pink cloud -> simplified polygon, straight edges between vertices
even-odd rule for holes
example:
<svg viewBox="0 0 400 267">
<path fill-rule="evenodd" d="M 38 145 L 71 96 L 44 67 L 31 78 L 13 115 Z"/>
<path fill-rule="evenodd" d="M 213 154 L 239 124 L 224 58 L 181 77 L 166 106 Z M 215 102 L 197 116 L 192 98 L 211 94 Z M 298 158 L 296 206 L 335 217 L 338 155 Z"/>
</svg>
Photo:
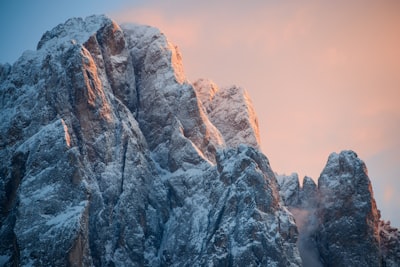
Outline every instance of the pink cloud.
<svg viewBox="0 0 400 267">
<path fill-rule="evenodd" d="M 244 4 L 238 1 L 208 3 L 189 1 L 178 1 L 180 5 L 166 4 L 155 5 L 151 4 L 139 9 L 128 9 L 114 14 L 118 21 L 131 21 L 153 25 L 160 28 L 181 49 L 188 78 L 194 80 L 201 77 L 211 78 L 220 86 L 235 84 L 243 86 L 249 91 L 259 118 L 262 149 L 269 158 L 275 171 L 289 173 L 295 171 L 318 178 L 329 154 L 334 151 L 338 152 L 343 149 L 353 149 L 365 160 L 394 147 L 400 150 L 400 106 L 398 102 L 400 98 L 400 1 L 362 1 L 332 1 L 280 2 L 254 1 Z M 388 181 L 389 170 L 374 164 L 369 175 L 381 178 L 380 182 Z M 391 164 L 390 169 L 398 168 L 399 164 Z M 398 163 L 393 153 L 393 161 Z"/>
<path fill-rule="evenodd" d="M 149 7 L 144 7 L 140 8 L 131 8 L 125 9 L 112 15 L 119 23 L 131 22 L 144 24 L 158 27 L 162 32 L 166 33 L 168 38 L 178 45 L 183 46 L 193 46 L 198 40 L 200 29 L 200 22 L 196 20 L 181 16 L 172 16 L 166 13 L 161 10 Z"/>
<path fill-rule="evenodd" d="M 387 203 L 391 203 L 393 201 L 394 193 L 395 193 L 393 187 L 389 186 L 387 186 L 386 188 L 385 186 L 384 197 L 384 202 Z"/>
</svg>

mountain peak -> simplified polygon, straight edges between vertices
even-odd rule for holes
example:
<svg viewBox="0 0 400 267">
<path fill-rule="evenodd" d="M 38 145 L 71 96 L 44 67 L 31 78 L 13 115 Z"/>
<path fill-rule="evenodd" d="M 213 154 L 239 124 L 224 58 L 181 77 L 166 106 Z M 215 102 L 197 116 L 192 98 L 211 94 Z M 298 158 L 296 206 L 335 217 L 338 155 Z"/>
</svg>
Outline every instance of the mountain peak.
<svg viewBox="0 0 400 267">
<path fill-rule="evenodd" d="M 364 163 L 352 152 L 332 154 L 316 186 L 310 178 L 305 178 L 301 188 L 296 173 L 286 178 L 276 177 L 266 156 L 259 151 L 260 142 L 257 118 L 246 90 L 237 86 L 221 88 L 205 78 L 192 84 L 185 78 L 180 52 L 158 29 L 140 25 L 118 25 L 104 15 L 70 19 L 44 34 L 38 45 L 38 50 L 24 53 L 14 65 L 0 65 L 0 241 L 0 265 L 11 266 L 214 266 L 298 266 L 317 263 L 340 266 L 399 265 L 399 233 L 387 223 L 380 221 Z"/>
<path fill-rule="evenodd" d="M 115 23 L 109 18 L 104 15 L 94 15 L 84 18 L 71 18 L 55 27 L 51 30 L 44 33 L 37 45 L 37 50 L 39 50 L 47 47 L 52 48 L 57 47 L 61 44 L 82 44 L 87 41 L 90 36 L 94 34 L 107 24 Z"/>
<path fill-rule="evenodd" d="M 336 265 L 371 265 L 379 266 L 380 262 L 379 240 L 378 233 L 379 213 L 377 209 L 366 167 L 363 161 L 359 159 L 356 153 L 352 151 L 343 151 L 339 154 L 333 153 L 330 155 L 326 166 L 321 174 L 318 183 L 320 198 L 318 213 L 321 223 L 319 232 L 321 257 L 327 261 L 332 262 Z M 346 232 L 341 235 L 337 235 L 340 230 L 345 228 Z M 355 241 L 361 239 L 365 242 Z"/>
<path fill-rule="evenodd" d="M 31 264 L 84 266 L 101 265 L 184 265 L 190 262 L 198 264 L 210 261 L 223 264 L 243 262 L 245 256 L 252 263 L 269 261 L 299 263 L 294 222 L 290 215 L 278 202 L 274 178 L 267 161 L 259 152 L 247 149 L 245 145 L 256 145 L 251 138 L 241 138 L 240 143 L 231 141 L 236 134 L 240 136 L 242 129 L 231 124 L 229 133 L 220 130 L 205 111 L 193 85 L 188 82 L 184 75 L 180 53 L 158 29 L 139 25 L 125 25 L 121 27 L 105 16 L 92 16 L 84 19 L 77 18 L 71 19 L 44 34 L 38 45 L 38 50 L 24 53 L 13 66 L 1 66 L 0 108 L 0 192 L 1 236 L 0 253 L 1 264 L 12 264 L 24 266 Z M 228 95 L 236 97 L 233 117 L 248 124 L 248 111 L 240 112 L 241 107 L 246 104 L 243 91 L 235 89 Z M 244 196 L 236 185 L 224 186 L 226 173 L 258 194 Z M 238 229 L 231 224 L 253 212 L 255 220 Z M 236 205 L 234 201 L 240 201 L 243 208 L 234 218 L 229 216 Z M 243 232 L 256 230 L 262 235 L 257 242 Z M 218 153 L 239 154 L 241 159 L 230 158 L 216 158 Z M 276 228 L 280 234 L 273 245 L 260 241 L 272 238 Z M 230 111 L 213 116 L 221 121 L 230 119 Z M 278 253 L 262 254 L 269 247 Z M 242 170 L 248 172 L 252 177 L 241 177 Z M 258 226 L 273 232 L 258 231 Z M 265 218 L 264 212 L 269 212 L 272 218 Z M 271 199 L 270 204 L 263 203 L 264 199 Z M 278 227 L 269 228 L 269 221 Z"/>
<path fill-rule="evenodd" d="M 193 84 L 193 85 L 200 100 L 205 112 L 209 117 L 212 123 L 218 128 L 225 140 L 227 146 L 231 147 L 235 147 L 241 144 L 247 144 L 259 148 L 260 146 L 260 141 L 258 119 L 251 100 L 246 90 L 237 86 L 231 86 L 220 89 L 215 83 L 210 80 L 204 79 L 200 79 Z"/>
</svg>

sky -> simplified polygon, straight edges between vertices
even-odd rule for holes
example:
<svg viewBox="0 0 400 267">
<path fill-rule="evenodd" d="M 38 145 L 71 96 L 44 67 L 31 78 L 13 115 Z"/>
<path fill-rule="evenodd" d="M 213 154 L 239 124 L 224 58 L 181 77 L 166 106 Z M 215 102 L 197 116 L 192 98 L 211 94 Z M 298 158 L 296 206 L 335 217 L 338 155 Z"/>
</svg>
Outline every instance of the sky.
<svg viewBox="0 0 400 267">
<path fill-rule="evenodd" d="M 64 1 L 40 0 L 32 1 L 14 0 L 0 2 L 0 63 L 14 62 L 25 49 L 34 50 L 43 33 L 71 17 L 105 13 L 118 22 L 133 22 L 155 26 L 165 33 L 169 40 L 178 46 L 182 54 L 186 77 L 193 82 L 200 78 L 209 78 L 222 87 L 236 84 L 247 89 L 253 101 L 259 120 L 262 150 L 267 156 L 275 172 L 288 174 L 298 171 L 300 178 L 307 174 L 317 181 L 330 153 L 351 149 L 366 163 L 377 203 L 385 220 L 391 220 L 393 225 L 400 227 L 400 15 L 400 1 L 394 0 L 374 1 L 370 0 L 336 1 L 309 0 L 303 1 L 268 1 L 264 0 L 242 1 L 235 0 L 209 1 L 180 0 L 168 1 L 89 0 L 85 1 Z"/>
</svg>

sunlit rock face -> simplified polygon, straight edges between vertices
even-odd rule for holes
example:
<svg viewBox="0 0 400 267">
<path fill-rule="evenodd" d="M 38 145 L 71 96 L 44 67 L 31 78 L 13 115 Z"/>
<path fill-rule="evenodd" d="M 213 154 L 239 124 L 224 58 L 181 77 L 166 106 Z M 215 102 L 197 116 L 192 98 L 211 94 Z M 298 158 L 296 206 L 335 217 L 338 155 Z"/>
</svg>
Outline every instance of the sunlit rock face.
<svg viewBox="0 0 400 267">
<path fill-rule="evenodd" d="M 234 147 L 244 143 L 259 148 L 260 144 L 260 140 L 258 124 L 258 120 L 250 98 L 246 90 L 240 87 L 234 86 L 219 89 L 217 85 L 211 81 L 206 79 L 200 79 L 194 83 L 194 87 L 202 105 L 211 122 L 215 125 L 222 135 L 225 141 L 227 146 Z"/>
<path fill-rule="evenodd" d="M 105 16 L 92 16 L 85 19 L 71 19 L 44 34 L 35 51 L 27 51 L 12 66 L 0 65 L 0 265 L 11 266 L 232 266 L 252 265 L 279 266 L 301 266 L 297 244 L 297 229 L 291 214 L 281 203 L 274 174 L 266 157 L 258 150 L 259 140 L 256 117 L 248 96 L 243 90 L 235 87 L 217 95 L 215 100 L 206 101 L 200 97 L 197 90 L 185 77 L 179 51 L 155 28 L 137 25 L 118 25 Z M 223 120 L 235 120 L 225 128 Z M 212 106 L 211 114 L 206 110 L 205 106 Z M 223 109 L 229 103 L 231 111 Z"/>
<path fill-rule="evenodd" d="M 12 65 L 0 65 L 0 266 L 295 266 L 400 266 L 400 233 L 387 222 L 380 221 L 364 164 L 353 152 L 343 152 L 330 157 L 317 186 L 311 178 L 305 177 L 301 187 L 296 174 L 276 177 L 265 155 L 259 151 L 260 143 L 257 118 L 247 92 L 238 86 L 220 88 L 209 80 L 201 79 L 192 84 L 186 79 L 179 50 L 156 28 L 138 25 L 119 25 L 103 15 L 71 19 L 44 34 L 35 51 L 27 51 Z"/>
</svg>

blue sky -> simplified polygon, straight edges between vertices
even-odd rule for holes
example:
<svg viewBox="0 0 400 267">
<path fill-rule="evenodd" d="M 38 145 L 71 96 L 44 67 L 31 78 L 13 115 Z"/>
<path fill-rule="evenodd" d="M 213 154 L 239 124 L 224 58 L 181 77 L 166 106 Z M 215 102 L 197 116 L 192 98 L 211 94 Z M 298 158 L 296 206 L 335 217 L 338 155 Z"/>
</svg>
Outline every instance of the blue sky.
<svg viewBox="0 0 400 267">
<path fill-rule="evenodd" d="M 11 1 L 0 1 L 0 34 L 2 40 L 0 46 L 2 52 L 0 54 L 0 63 L 13 62 L 26 50 L 35 50 L 37 43 L 44 32 L 51 29 L 57 25 L 72 17 L 83 17 L 94 14 L 108 14 L 121 9 L 125 6 L 133 7 L 139 6 L 141 1 L 115 0 L 116 1 L 93 0 L 79 1 L 75 0 L 69 1 L 35 0 L 36 1 L 15 0 Z"/>
<path fill-rule="evenodd" d="M 153 25 L 161 29 L 180 48 L 187 77 L 194 82 L 198 78 L 210 78 L 220 85 L 237 84 L 246 88 L 252 98 L 259 118 L 262 149 L 271 161 L 272 168 L 279 173 L 299 172 L 299 176 L 308 175 L 317 180 L 327 160 L 329 153 L 351 148 L 366 162 L 377 202 L 384 219 L 390 219 L 396 226 L 400 226 L 400 110 L 398 102 L 400 98 L 400 39 L 400 1 L 391 0 L 375 1 L 258 1 L 220 1 L 130 1 L 126 0 L 112 1 L 98 0 L 76 1 L 62 1 L 40 0 L 30 1 L 15 0 L 0 2 L 0 63 L 13 62 L 27 49 L 34 50 L 43 33 L 69 18 L 104 13 L 119 22 L 134 22 Z"/>
</svg>

